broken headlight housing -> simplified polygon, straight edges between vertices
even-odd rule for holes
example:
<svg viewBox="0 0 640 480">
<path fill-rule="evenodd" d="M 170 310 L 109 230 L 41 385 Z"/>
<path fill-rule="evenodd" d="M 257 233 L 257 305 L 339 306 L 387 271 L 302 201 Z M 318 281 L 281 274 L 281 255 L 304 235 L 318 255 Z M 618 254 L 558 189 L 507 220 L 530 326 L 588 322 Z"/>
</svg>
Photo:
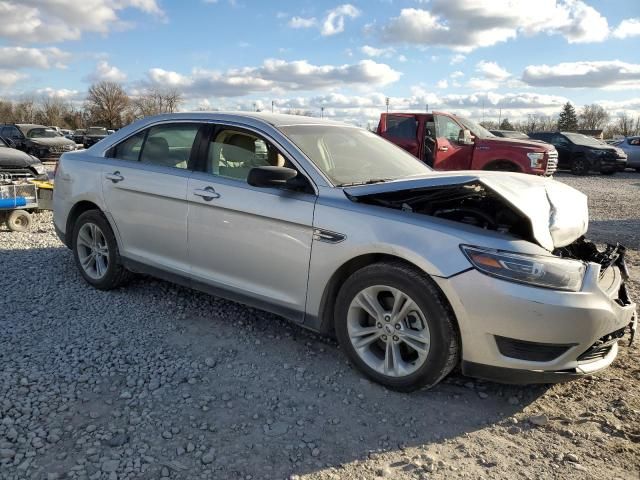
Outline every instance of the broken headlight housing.
<svg viewBox="0 0 640 480">
<path fill-rule="evenodd" d="M 548 256 L 531 255 L 518 253 L 508 252 L 465 245 L 461 245 L 462 251 L 474 267 L 482 273 L 508 281 L 527 284 L 539 287 L 576 292 L 581 289 L 586 267 L 585 263 L 580 261 Z"/>
</svg>

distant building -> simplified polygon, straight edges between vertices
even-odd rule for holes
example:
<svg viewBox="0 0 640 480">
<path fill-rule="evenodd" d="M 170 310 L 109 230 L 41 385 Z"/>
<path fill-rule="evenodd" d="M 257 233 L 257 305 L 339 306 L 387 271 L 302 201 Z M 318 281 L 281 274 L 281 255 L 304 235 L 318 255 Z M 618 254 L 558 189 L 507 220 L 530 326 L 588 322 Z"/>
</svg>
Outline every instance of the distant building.
<svg viewBox="0 0 640 480">
<path fill-rule="evenodd" d="M 595 130 L 578 130 L 577 133 L 578 133 L 595 138 L 599 140 L 603 140 L 603 130 L 601 129 L 597 129 Z"/>
</svg>

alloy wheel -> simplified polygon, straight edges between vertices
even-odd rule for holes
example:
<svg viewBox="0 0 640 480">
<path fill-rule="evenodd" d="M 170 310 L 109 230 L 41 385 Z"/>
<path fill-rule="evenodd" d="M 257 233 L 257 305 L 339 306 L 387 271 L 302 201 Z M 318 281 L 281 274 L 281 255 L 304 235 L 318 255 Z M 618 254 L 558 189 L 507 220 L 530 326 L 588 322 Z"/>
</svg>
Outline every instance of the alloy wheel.
<svg viewBox="0 0 640 480">
<path fill-rule="evenodd" d="M 360 358 L 371 368 L 384 375 L 394 377 L 402 377 L 412 374 L 425 363 L 430 349 L 431 337 L 425 316 L 414 300 L 399 289 L 381 285 L 374 285 L 361 290 L 352 300 L 347 316 L 347 330 L 352 346 Z"/>
<path fill-rule="evenodd" d="M 106 238 L 100 227 L 93 223 L 87 222 L 78 230 L 77 247 L 77 251 L 81 266 L 86 274 L 93 279 L 98 280 L 104 277 L 108 269 L 109 263 L 109 252 Z"/>
</svg>

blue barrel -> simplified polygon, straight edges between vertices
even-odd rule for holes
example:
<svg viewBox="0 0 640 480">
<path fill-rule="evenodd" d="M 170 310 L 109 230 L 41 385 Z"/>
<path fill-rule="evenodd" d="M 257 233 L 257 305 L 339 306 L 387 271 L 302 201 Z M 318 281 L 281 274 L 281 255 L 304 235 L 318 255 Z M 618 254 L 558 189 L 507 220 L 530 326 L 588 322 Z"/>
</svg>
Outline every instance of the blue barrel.
<svg viewBox="0 0 640 480">
<path fill-rule="evenodd" d="M 0 199 L 0 208 L 13 208 L 25 206 L 27 202 L 25 197 L 13 197 L 15 198 Z"/>
</svg>

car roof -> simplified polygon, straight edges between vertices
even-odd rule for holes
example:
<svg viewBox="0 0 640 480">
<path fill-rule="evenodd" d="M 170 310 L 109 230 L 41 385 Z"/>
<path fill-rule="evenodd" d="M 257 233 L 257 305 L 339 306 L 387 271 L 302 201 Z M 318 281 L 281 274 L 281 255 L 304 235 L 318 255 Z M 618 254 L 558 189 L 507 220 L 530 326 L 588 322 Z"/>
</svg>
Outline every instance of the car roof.
<svg viewBox="0 0 640 480">
<path fill-rule="evenodd" d="M 36 128 L 42 128 L 49 129 L 50 127 L 42 125 L 36 124 L 15 124 L 21 131 L 26 132 Z"/>
<path fill-rule="evenodd" d="M 280 127 L 298 125 L 328 125 L 353 127 L 354 126 L 339 122 L 313 117 L 285 114 L 262 112 L 184 112 L 163 114 L 147 117 L 143 121 L 153 122 L 171 120 L 209 120 L 213 121 L 218 120 L 234 121 L 252 123 L 263 123 L 271 125 L 277 128 Z"/>
</svg>

